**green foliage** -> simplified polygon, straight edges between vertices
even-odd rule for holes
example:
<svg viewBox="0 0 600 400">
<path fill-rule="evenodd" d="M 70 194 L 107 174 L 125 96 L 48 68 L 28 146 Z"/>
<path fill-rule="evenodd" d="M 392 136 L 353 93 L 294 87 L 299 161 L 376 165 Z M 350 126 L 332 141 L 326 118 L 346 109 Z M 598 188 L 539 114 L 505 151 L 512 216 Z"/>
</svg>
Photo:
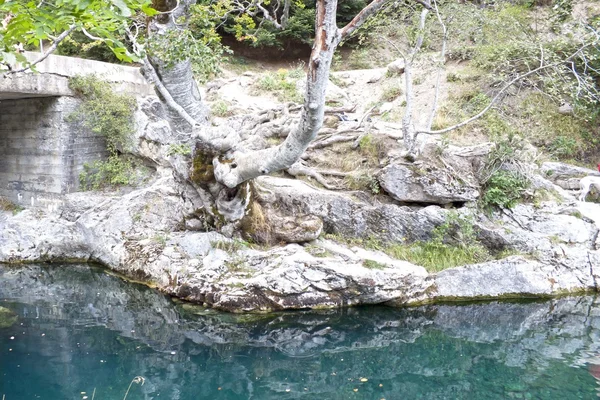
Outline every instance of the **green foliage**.
<svg viewBox="0 0 600 400">
<path fill-rule="evenodd" d="M 102 81 L 93 75 L 72 77 L 69 81 L 69 86 L 84 100 L 78 109 L 67 118 L 72 121 L 78 121 L 93 132 L 102 135 L 106 138 L 108 151 L 115 156 L 118 151 L 128 146 L 135 127 L 133 117 L 137 105 L 134 97 L 129 95 L 115 93 L 107 82 Z"/>
<path fill-rule="evenodd" d="M 338 240 L 369 249 L 382 251 L 393 258 L 407 261 L 424 267 L 430 272 L 437 272 L 451 267 L 488 261 L 492 258 L 488 250 L 477 241 L 476 233 L 472 218 L 463 216 L 456 213 L 449 213 L 445 222 L 432 230 L 432 239 L 428 241 L 420 241 L 412 243 L 385 243 L 372 237 L 365 239 L 346 239 L 330 235 L 326 236 L 331 239 Z M 381 265 L 377 263 L 372 264 L 364 262 L 366 268 L 376 268 Z"/>
<path fill-rule="evenodd" d="M 110 156 L 107 161 L 96 161 L 84 164 L 83 170 L 79 177 L 81 188 L 85 190 L 96 190 L 108 187 L 133 184 L 137 180 L 136 168 L 132 162 L 118 155 L 130 145 L 131 136 L 135 128 L 133 116 L 137 105 L 134 97 L 128 95 L 115 93 L 107 82 L 102 81 L 93 75 L 72 77 L 69 81 L 69 86 L 82 98 L 82 103 L 75 112 L 68 116 L 68 120 L 79 123 L 93 132 L 104 136 Z"/>
<path fill-rule="evenodd" d="M 92 40 L 80 32 L 73 32 L 70 36 L 64 39 L 58 46 L 56 53 L 61 55 L 70 56 L 101 61 L 105 62 L 116 63 L 120 62 L 120 61 L 112 50 L 104 41 L 98 40 Z"/>
<path fill-rule="evenodd" d="M 197 4 L 190 7 L 190 18 L 186 21 L 180 21 L 182 25 L 187 22 L 187 29 L 170 29 L 162 34 L 152 35 L 148 40 L 146 47 L 149 55 L 164 61 L 167 68 L 172 67 L 178 63 L 190 59 L 195 77 L 202 82 L 206 81 L 220 71 L 219 67 L 223 54 L 230 51 L 221 44 L 221 38 L 216 31 L 216 24 L 220 19 L 211 7 L 205 5 Z"/>
<path fill-rule="evenodd" d="M 137 13 L 144 13 L 151 16 L 156 12 L 151 8 L 149 0 L 114 0 L 109 2 L 102 0 L 58 0 L 37 2 L 26 0 L 14 0 L 10 1 L 0 0 L 0 16 L 12 16 L 7 22 L 6 27 L 0 25 L 0 65 L 13 65 L 18 61 L 28 65 L 23 56 L 16 52 L 14 46 L 20 43 L 30 46 L 39 47 L 42 41 L 49 40 L 68 30 L 73 25 L 77 32 L 85 28 L 88 33 L 103 40 L 119 60 L 131 62 L 137 58 L 129 52 L 121 39 L 124 35 L 124 23 Z"/>
<path fill-rule="evenodd" d="M 297 91 L 297 84 L 298 80 L 304 73 L 302 67 L 298 67 L 293 70 L 280 69 L 276 72 L 270 72 L 263 75 L 257 80 L 254 87 L 258 93 L 263 92 L 268 92 L 274 94 L 279 101 L 285 102 L 289 101 L 299 103 L 303 102 L 303 96 Z"/>
<path fill-rule="evenodd" d="M 349 189 L 354 190 L 364 190 L 376 195 L 381 192 L 381 188 L 378 181 L 374 175 L 375 174 L 365 171 L 358 171 L 360 172 L 348 174 L 344 179 L 345 184 Z"/>
<path fill-rule="evenodd" d="M 137 179 L 136 169 L 133 163 L 120 157 L 114 155 L 109 157 L 107 161 L 95 161 L 91 163 L 85 163 L 82 171 L 79 176 L 80 186 L 83 190 L 97 190 L 105 188 L 126 185 L 131 185 L 135 183 Z"/>
<path fill-rule="evenodd" d="M 363 263 L 363 265 L 365 268 L 378 270 L 382 270 L 386 268 L 386 265 L 380 263 L 373 260 L 364 260 Z"/>
<path fill-rule="evenodd" d="M 531 183 L 519 172 L 502 170 L 497 170 L 492 174 L 484 188 L 484 193 L 481 200 L 483 207 L 488 208 L 494 207 L 505 208 L 511 208 L 515 206 L 522 197 L 524 193 Z"/>
<path fill-rule="evenodd" d="M 219 117 L 227 117 L 233 115 L 233 113 L 231 109 L 230 108 L 231 104 L 227 101 L 223 100 L 219 100 L 211 104 L 211 111 L 212 115 Z"/>
<path fill-rule="evenodd" d="M 5 197 L 1 196 L 0 197 L 0 211 L 5 211 L 12 212 L 13 214 L 17 214 L 24 209 L 19 205 L 14 203 Z"/>
<path fill-rule="evenodd" d="M 170 144 L 168 149 L 167 156 L 178 155 L 188 156 L 192 154 L 192 149 L 190 145 L 182 143 L 179 143 L 175 144 Z"/>
</svg>

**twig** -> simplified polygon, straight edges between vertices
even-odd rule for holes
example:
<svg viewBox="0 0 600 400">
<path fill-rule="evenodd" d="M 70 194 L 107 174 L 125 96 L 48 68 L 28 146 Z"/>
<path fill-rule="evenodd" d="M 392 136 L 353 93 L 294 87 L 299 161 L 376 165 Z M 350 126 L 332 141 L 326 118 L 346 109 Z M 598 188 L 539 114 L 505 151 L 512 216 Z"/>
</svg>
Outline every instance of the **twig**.
<svg viewBox="0 0 600 400">
<path fill-rule="evenodd" d="M 312 143 L 308 148 L 310 150 L 318 149 L 326 147 L 336 143 L 340 143 L 347 142 L 355 140 L 358 135 L 350 135 L 348 136 L 334 136 L 327 139 Z"/>
<path fill-rule="evenodd" d="M 94 400 L 95 396 L 96 388 L 94 388 L 92 396 L 92 399 L 90 400 Z"/>
<path fill-rule="evenodd" d="M 141 376 L 136 376 L 136 377 L 132 379 L 127 390 L 123 399 L 124 400 L 126 400 L 127 397 L 131 387 L 133 383 L 135 383 L 143 385 L 145 381 L 145 378 Z"/>
<path fill-rule="evenodd" d="M 71 25 L 68 30 L 65 31 L 58 36 L 54 42 L 43 55 L 25 67 L 17 70 L 12 70 L 7 72 L 2 75 L 2 78 L 10 74 L 24 72 L 30 69 L 37 64 L 43 61 L 57 49 L 59 43 L 67 37 L 76 27 L 75 25 Z"/>
<path fill-rule="evenodd" d="M 518 76 L 509 82 L 501 89 L 484 109 L 470 118 L 458 124 L 443 129 L 431 131 L 432 130 L 419 130 L 415 133 L 438 134 L 442 134 L 457 129 L 470 123 L 482 117 L 501 97 L 504 92 L 517 82 L 543 69 L 556 67 L 569 61 L 585 48 L 590 46 L 588 45 L 583 46 L 570 56 L 563 60 L 552 64 L 543 65 L 524 74 Z"/>
<path fill-rule="evenodd" d="M 438 21 L 442 28 L 443 34 L 442 47 L 440 57 L 440 64 L 438 68 L 436 80 L 435 90 L 433 102 L 431 112 L 427 122 L 426 129 L 430 130 L 437 111 L 437 105 L 439 97 L 439 93 L 441 77 L 445 62 L 445 57 L 447 42 L 447 37 L 448 35 L 446 26 L 443 21 L 439 12 L 436 0 L 433 0 L 435 11 Z"/>
</svg>

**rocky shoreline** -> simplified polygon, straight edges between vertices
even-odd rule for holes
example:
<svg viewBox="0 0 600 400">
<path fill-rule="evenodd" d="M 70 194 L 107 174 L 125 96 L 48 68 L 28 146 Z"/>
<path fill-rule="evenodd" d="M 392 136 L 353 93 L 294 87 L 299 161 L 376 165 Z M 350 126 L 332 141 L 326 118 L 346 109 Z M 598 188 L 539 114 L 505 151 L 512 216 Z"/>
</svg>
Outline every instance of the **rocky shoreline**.
<svg viewBox="0 0 600 400">
<path fill-rule="evenodd" d="M 35 209 L 0 214 L 0 263 L 49 262 L 95 262 L 135 280 L 142 281 L 170 295 L 210 307 L 233 312 L 265 312 L 290 309 L 330 308 L 369 304 L 401 306 L 447 301 L 529 297 L 544 297 L 598 290 L 600 275 L 600 204 L 579 202 L 567 191 L 578 183 L 578 178 L 593 171 L 558 163 L 531 164 L 532 192 L 546 194 L 544 199 L 485 214 L 472 204 L 479 195 L 476 169 L 491 146 L 449 147 L 443 151 L 444 166 L 432 149 L 416 164 L 406 164 L 391 151 L 386 165 L 376 177 L 386 196 L 367 196 L 359 191 L 322 190 L 301 180 L 266 176 L 255 179 L 252 190 L 271 238 L 278 244 L 270 247 L 247 246 L 238 239 L 239 225 L 217 224 L 209 192 L 190 179 L 190 156 L 169 153 L 169 146 L 177 142 L 167 123 L 148 112 L 161 107 L 155 98 L 145 98 L 139 106 L 137 144 L 131 153 L 153 164 L 157 171 L 145 187 L 121 193 L 82 192 L 65 195 L 62 207 L 53 211 Z M 386 242 L 429 241 L 435 228 L 446 222 L 450 213 L 471 218 L 478 242 L 498 255 L 495 260 L 430 273 L 423 267 L 389 257 L 381 251 L 362 248 L 342 239 L 371 238 Z"/>
</svg>

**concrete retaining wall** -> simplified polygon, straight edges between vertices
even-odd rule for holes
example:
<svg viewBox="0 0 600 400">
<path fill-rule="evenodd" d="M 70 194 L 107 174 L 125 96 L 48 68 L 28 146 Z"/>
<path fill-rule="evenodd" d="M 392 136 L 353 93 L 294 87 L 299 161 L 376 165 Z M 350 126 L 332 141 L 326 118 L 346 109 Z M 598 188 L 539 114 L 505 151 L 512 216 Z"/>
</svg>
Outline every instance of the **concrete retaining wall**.
<svg viewBox="0 0 600 400">
<path fill-rule="evenodd" d="M 39 98 L 4 100 L 0 101 L 0 195 L 22 206 L 51 208 L 60 203 L 61 194 L 69 193 L 78 189 L 78 177 L 85 163 L 107 156 L 105 141 L 101 136 L 95 135 L 74 123 L 66 122 L 65 118 L 74 111 L 80 101 L 71 97 L 45 97 Z"/>
</svg>

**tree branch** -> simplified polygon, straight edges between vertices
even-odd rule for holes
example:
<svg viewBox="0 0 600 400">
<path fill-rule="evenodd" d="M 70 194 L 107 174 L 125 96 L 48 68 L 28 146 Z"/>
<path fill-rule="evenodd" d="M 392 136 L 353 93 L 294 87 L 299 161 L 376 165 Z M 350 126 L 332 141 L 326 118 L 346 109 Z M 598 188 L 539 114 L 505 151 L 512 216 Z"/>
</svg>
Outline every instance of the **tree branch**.
<svg viewBox="0 0 600 400">
<path fill-rule="evenodd" d="M 485 108 L 475 115 L 464 121 L 452 126 L 443 129 L 431 131 L 432 130 L 419 130 L 415 133 L 438 134 L 442 134 L 457 129 L 470 123 L 482 117 L 501 97 L 504 92 L 514 84 L 519 81 L 544 69 L 557 67 L 565 63 L 567 63 L 580 52 L 585 48 L 590 46 L 590 43 L 580 48 L 570 56 L 563 60 L 552 64 L 543 65 L 532 70 L 524 74 L 518 76 L 509 82 L 499 91 Z"/>
<path fill-rule="evenodd" d="M 345 39 L 360 27 L 368 18 L 379 10 L 382 6 L 386 4 L 389 0 L 374 0 L 366 7 L 357 14 L 347 25 L 340 30 L 340 36 L 342 41 Z"/>
<path fill-rule="evenodd" d="M 76 27 L 76 25 L 71 25 L 69 28 L 58 36 L 53 43 L 44 54 L 33 62 L 29 64 L 25 67 L 17 70 L 12 70 L 7 72 L 2 75 L 3 78 L 8 75 L 27 71 L 36 65 L 43 61 L 56 50 L 60 42 L 66 38 Z"/>
<path fill-rule="evenodd" d="M 182 118 L 192 126 L 199 125 L 197 121 L 188 114 L 185 109 L 178 104 L 173 98 L 167 88 L 163 85 L 158 76 L 157 72 L 151 64 L 147 57 L 143 57 L 144 70 L 146 71 L 148 80 L 155 86 L 169 107 L 170 107 L 179 114 L 180 117 Z"/>
</svg>

